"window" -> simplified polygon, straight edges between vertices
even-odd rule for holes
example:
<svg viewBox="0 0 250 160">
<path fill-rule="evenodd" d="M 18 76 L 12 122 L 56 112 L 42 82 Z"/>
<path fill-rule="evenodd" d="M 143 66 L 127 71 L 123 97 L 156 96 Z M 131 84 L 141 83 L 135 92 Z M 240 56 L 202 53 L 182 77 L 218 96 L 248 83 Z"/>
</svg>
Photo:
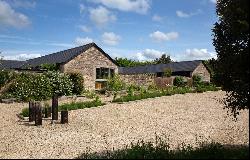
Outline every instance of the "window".
<svg viewBox="0 0 250 160">
<path fill-rule="evenodd" d="M 96 79 L 108 79 L 109 77 L 113 77 L 114 75 L 114 69 L 106 68 L 100 67 L 102 68 L 96 68 Z"/>
</svg>

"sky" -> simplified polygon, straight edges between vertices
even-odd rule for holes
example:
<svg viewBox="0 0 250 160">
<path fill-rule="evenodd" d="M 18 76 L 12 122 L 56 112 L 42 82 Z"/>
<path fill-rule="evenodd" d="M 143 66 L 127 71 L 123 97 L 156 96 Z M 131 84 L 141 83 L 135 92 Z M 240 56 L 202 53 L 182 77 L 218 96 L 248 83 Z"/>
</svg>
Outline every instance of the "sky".
<svg viewBox="0 0 250 160">
<path fill-rule="evenodd" d="M 24 60 L 49 54 L 89 43 L 94 42 L 113 58 L 118 57 L 128 58 L 142 61 L 155 59 L 164 54 L 170 55 L 172 60 L 177 61 L 216 58 L 216 53 L 212 41 L 212 32 L 213 24 L 217 21 L 216 8 L 216 0 L 0 0 L 0 49 L 1 55 L 4 59 L 19 60 Z"/>
</svg>

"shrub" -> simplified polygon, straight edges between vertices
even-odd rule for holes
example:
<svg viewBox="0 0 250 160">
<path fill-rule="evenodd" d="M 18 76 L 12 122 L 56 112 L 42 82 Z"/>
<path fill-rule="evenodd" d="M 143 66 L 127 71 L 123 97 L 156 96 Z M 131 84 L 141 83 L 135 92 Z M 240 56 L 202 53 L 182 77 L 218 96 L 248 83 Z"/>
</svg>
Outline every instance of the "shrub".
<svg viewBox="0 0 250 160">
<path fill-rule="evenodd" d="M 199 75 L 193 75 L 192 78 L 193 86 L 196 87 L 202 83 L 202 77 Z"/>
<path fill-rule="evenodd" d="M 29 108 L 26 108 L 22 109 L 22 111 L 20 115 L 22 115 L 24 117 L 29 117 Z"/>
<path fill-rule="evenodd" d="M 52 86 L 52 94 L 57 94 L 58 96 L 67 95 L 72 95 L 73 88 L 74 86 L 71 80 L 69 75 L 58 72 L 54 72 L 50 71 L 45 73 L 44 73 L 46 77 L 48 77 L 50 82 Z"/>
<path fill-rule="evenodd" d="M 96 97 L 96 93 L 92 91 L 86 90 L 84 94 L 86 98 L 88 98 L 92 99 Z"/>
<path fill-rule="evenodd" d="M 107 90 L 112 91 L 116 91 L 116 92 L 121 90 L 124 89 L 125 89 L 125 84 L 121 79 L 119 75 L 115 74 L 114 76 L 108 79 L 107 86 Z"/>
<path fill-rule="evenodd" d="M 86 152 L 77 159 L 249 159 L 249 146 L 224 146 L 218 143 L 213 142 L 209 143 L 204 142 L 199 144 L 201 145 L 195 147 L 191 147 L 193 146 L 187 144 L 183 144 L 174 150 L 170 149 L 170 145 L 165 141 L 157 137 L 154 143 L 152 142 L 144 142 L 143 140 L 136 142 L 138 143 L 133 143 L 129 146 L 125 146 L 125 148 L 116 150 L 107 150 L 100 152 L 90 153 Z"/>
<path fill-rule="evenodd" d="M 178 76 L 174 78 L 174 83 L 173 81 L 174 86 L 179 86 L 177 87 L 185 86 L 184 78 L 180 76 Z"/>
<path fill-rule="evenodd" d="M 166 68 L 165 70 L 164 68 L 164 76 L 169 77 L 171 77 L 172 73 L 172 70 L 170 68 Z"/>
<path fill-rule="evenodd" d="M 1 70 L 0 73 L 0 88 L 5 85 L 8 80 L 9 80 L 10 76 L 9 77 L 9 72 L 4 70 Z"/>
<path fill-rule="evenodd" d="M 58 94 L 59 96 L 64 95 L 71 95 L 72 93 L 73 88 L 73 84 L 69 78 L 69 76 L 58 72 L 49 72 L 47 73 L 40 74 L 26 73 L 22 73 L 15 78 L 13 82 L 10 86 L 9 89 L 3 94 L 7 97 L 17 98 L 19 100 L 25 101 L 36 100 L 38 101 L 50 99 L 54 94 Z"/>
<path fill-rule="evenodd" d="M 69 76 L 73 84 L 73 91 L 72 89 L 73 94 L 79 95 L 83 93 L 82 92 L 84 91 L 84 85 L 83 87 L 84 81 L 83 76 L 81 74 L 77 73 L 70 73 Z"/>
</svg>

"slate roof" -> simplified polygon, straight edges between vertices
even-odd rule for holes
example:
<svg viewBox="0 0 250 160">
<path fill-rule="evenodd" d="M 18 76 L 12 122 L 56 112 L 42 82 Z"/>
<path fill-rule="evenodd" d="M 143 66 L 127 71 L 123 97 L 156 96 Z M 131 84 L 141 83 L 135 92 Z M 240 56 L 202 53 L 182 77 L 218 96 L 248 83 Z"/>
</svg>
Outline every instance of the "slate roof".
<svg viewBox="0 0 250 160">
<path fill-rule="evenodd" d="M 73 48 L 58 52 L 51 54 L 36 58 L 28 60 L 26 62 L 25 66 L 27 65 L 33 67 L 39 66 L 39 65 L 47 63 L 48 64 L 60 64 L 69 62 L 71 60 L 80 54 L 92 47 L 95 47 L 101 52 L 109 59 L 114 63 L 117 65 L 117 63 L 107 54 L 99 47 L 94 43 L 90 43 L 85 45 Z"/>
<path fill-rule="evenodd" d="M 171 72 L 193 72 L 200 63 L 202 63 L 202 60 L 195 60 L 193 61 L 189 61 L 173 62 L 166 64 L 161 64 L 149 65 L 133 67 L 119 67 L 118 71 L 120 75 L 121 74 L 136 74 L 151 73 L 164 72 L 164 69 L 169 68 L 173 71 Z"/>
<path fill-rule="evenodd" d="M 21 67 L 25 62 L 26 61 L 22 61 L 10 60 L 0 60 L 0 69 L 17 69 Z"/>
<path fill-rule="evenodd" d="M 69 62 L 71 60 L 80 54 L 92 47 L 95 47 L 102 53 L 110 60 L 115 64 L 118 65 L 116 61 L 115 61 L 99 47 L 94 43 L 90 43 L 85 45 L 69 49 L 51 54 L 36 58 L 27 60 L 28 61 L 16 61 L 4 60 L 3 65 L 0 66 L 0 69 L 24 69 L 27 67 L 36 67 L 46 63 L 47 64 L 61 64 Z"/>
</svg>

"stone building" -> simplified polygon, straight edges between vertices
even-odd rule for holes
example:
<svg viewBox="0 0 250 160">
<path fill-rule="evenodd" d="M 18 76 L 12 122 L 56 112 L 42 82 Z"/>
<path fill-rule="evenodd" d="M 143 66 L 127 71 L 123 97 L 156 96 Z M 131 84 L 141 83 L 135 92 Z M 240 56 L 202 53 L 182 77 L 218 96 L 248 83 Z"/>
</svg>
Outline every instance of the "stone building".
<svg viewBox="0 0 250 160">
<path fill-rule="evenodd" d="M 1 61 L 0 68 L 1 69 L 30 70 L 40 70 L 39 67 L 43 64 L 55 64 L 59 67 L 61 72 L 68 73 L 79 73 L 83 75 L 84 79 L 84 85 L 86 89 L 93 90 L 98 90 L 105 87 L 108 78 L 116 74 L 120 74 L 123 80 L 127 83 L 133 83 L 137 85 L 147 85 L 155 83 L 157 78 L 163 77 L 164 71 L 167 68 L 171 69 L 172 73 L 172 76 L 180 76 L 191 77 L 196 74 L 201 75 L 204 81 L 210 81 L 210 74 L 207 69 L 201 61 L 191 61 L 175 62 L 167 64 L 148 65 L 144 66 L 132 67 L 118 67 L 118 64 L 107 54 L 99 47 L 95 43 L 91 43 L 83 46 L 78 47 L 58 52 L 40 57 L 32 59 L 25 61 L 17 61 L 5 60 Z"/>
<path fill-rule="evenodd" d="M 200 75 L 202 79 L 202 81 L 206 82 L 210 82 L 210 74 L 208 70 L 203 63 L 203 61 L 199 60 L 195 60 L 193 61 L 189 61 L 173 62 L 166 64 L 158 64 L 141 66 L 133 67 L 120 67 L 119 69 L 119 73 L 124 81 L 127 83 L 130 83 L 142 86 L 142 85 L 146 86 L 151 85 L 153 84 L 160 79 L 165 80 L 167 80 L 163 78 L 164 76 L 164 71 L 169 68 L 172 72 L 171 78 L 168 79 L 173 80 L 170 83 L 171 86 L 173 82 L 174 76 L 182 76 L 186 77 L 186 79 L 190 78 L 194 75 Z"/>
</svg>

